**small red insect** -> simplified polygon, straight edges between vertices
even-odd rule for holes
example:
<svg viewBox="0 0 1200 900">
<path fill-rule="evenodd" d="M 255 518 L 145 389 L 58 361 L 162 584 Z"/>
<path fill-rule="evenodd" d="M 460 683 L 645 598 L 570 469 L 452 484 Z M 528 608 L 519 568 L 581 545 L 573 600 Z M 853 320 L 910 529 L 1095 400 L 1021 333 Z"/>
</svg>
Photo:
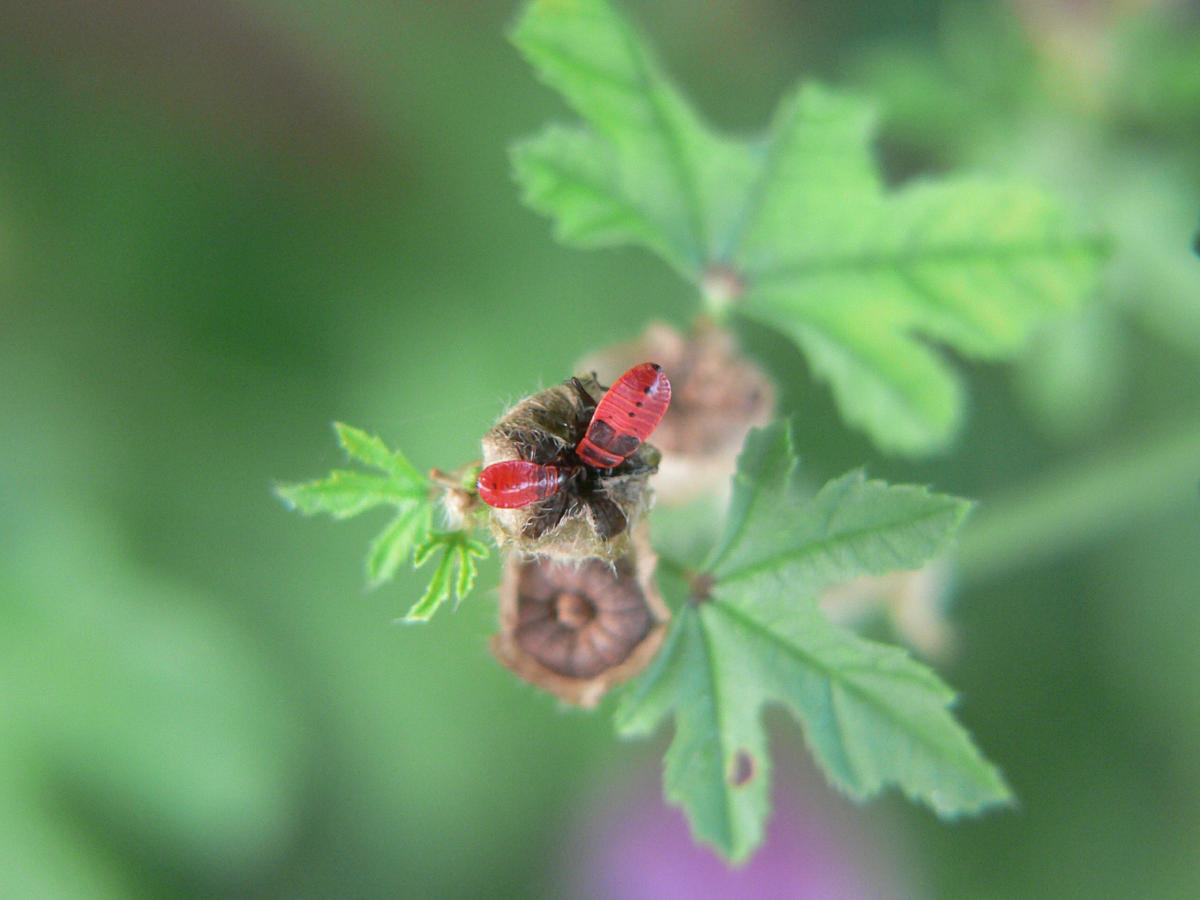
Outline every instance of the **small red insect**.
<svg viewBox="0 0 1200 900">
<path fill-rule="evenodd" d="M 573 482 L 582 482 L 579 491 L 595 495 L 595 470 L 610 470 L 622 464 L 656 428 L 666 412 L 671 396 L 670 383 L 658 364 L 644 363 L 624 372 L 597 404 L 576 378 L 570 381 L 588 405 L 596 405 L 585 432 L 573 449 L 546 464 L 521 459 L 498 462 L 484 468 L 476 481 L 480 499 L 491 506 L 504 509 L 520 508 L 552 497 Z M 612 501 L 592 496 L 593 503 L 609 507 Z M 561 509 L 553 518 L 561 518 Z"/>
<path fill-rule="evenodd" d="M 519 459 L 499 462 L 486 467 L 478 476 L 477 487 L 480 498 L 490 506 L 503 509 L 520 508 L 558 492 L 566 482 L 577 474 L 578 467 L 558 467 Z"/>
</svg>

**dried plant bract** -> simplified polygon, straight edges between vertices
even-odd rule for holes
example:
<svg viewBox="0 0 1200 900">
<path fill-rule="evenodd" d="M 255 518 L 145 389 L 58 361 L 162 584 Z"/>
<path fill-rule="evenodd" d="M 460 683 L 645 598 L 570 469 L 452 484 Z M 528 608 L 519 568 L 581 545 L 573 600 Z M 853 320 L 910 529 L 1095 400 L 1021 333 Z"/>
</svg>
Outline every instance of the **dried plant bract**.
<svg viewBox="0 0 1200 900">
<path fill-rule="evenodd" d="M 501 586 L 500 633 L 493 638 L 492 647 L 497 658 L 521 678 L 579 706 L 593 707 L 610 687 L 643 670 L 662 643 L 669 612 L 652 582 L 656 559 L 642 533 L 633 543 L 633 552 L 610 563 L 597 559 L 567 562 L 509 557 Z"/>
</svg>

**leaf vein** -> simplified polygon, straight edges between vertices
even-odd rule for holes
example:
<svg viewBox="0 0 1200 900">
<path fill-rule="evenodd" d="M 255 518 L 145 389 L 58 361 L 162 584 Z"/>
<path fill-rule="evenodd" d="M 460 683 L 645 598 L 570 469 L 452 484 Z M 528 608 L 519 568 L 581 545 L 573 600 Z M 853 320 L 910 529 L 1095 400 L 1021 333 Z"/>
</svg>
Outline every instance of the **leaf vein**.
<svg viewBox="0 0 1200 900">
<path fill-rule="evenodd" d="M 607 221 L 619 221 L 622 216 L 639 221 L 647 227 L 653 224 L 626 193 L 593 177 L 589 177 L 577 169 L 573 169 L 552 159 L 549 155 L 531 154 L 530 162 L 555 176 L 562 184 L 556 186 L 547 193 L 555 193 L 573 186 L 584 188 L 613 210 L 608 216 L 591 218 L 589 225 L 594 228 L 597 223 L 603 224 Z"/>
<path fill-rule="evenodd" d="M 615 17 L 617 27 L 633 61 L 638 82 L 661 132 L 661 137 L 683 198 L 692 246 L 690 248 L 693 265 L 699 267 L 706 243 L 697 190 L 692 173 L 684 155 L 681 137 L 673 127 L 662 104 L 662 98 L 651 81 L 651 75 L 646 61 L 641 52 L 640 43 L 622 18 Z"/>
<path fill-rule="evenodd" d="M 762 639 L 777 646 L 780 651 L 798 664 L 815 670 L 846 693 L 853 694 L 864 704 L 878 711 L 881 717 L 892 723 L 928 750 L 937 758 L 947 758 L 945 743 L 925 734 L 923 730 L 912 726 L 896 716 L 892 707 L 848 678 L 844 677 L 843 670 L 831 667 L 797 645 L 783 639 L 768 626 L 751 616 L 720 601 L 714 601 L 714 605 L 724 614 L 733 619 L 744 627 L 760 635 Z M 772 694 L 777 700 L 785 699 Z"/>
<path fill-rule="evenodd" d="M 590 62 L 559 44 L 545 39 L 525 35 L 520 39 L 524 47 L 556 62 L 562 67 L 571 69 L 575 72 L 589 79 L 619 90 L 630 95 L 637 96 L 640 86 L 638 82 L 626 78 L 623 74 L 609 70 Z"/>
<path fill-rule="evenodd" d="M 874 536 L 886 542 L 891 539 L 885 534 L 887 530 L 897 526 L 913 526 L 955 513 L 949 506 L 940 506 L 916 515 L 908 516 L 901 521 L 893 522 L 886 521 L 873 523 L 869 526 L 840 532 L 826 538 L 809 541 L 797 548 L 776 554 L 740 569 L 720 576 L 720 585 L 726 585 L 762 574 L 767 571 L 808 557 L 830 552 L 831 549 L 841 544 L 849 544 L 863 537 Z M 889 544 L 889 550 L 896 556 L 894 545 Z"/>
<path fill-rule="evenodd" d="M 705 656 L 705 666 L 712 707 L 712 715 L 717 746 L 723 817 L 721 826 L 724 833 L 724 845 L 733 846 L 733 814 L 724 774 L 726 749 L 723 738 L 724 732 L 721 710 L 722 705 L 719 701 L 717 689 L 715 660 L 708 632 L 703 623 L 702 617 L 698 617 L 700 637 Z"/>
</svg>

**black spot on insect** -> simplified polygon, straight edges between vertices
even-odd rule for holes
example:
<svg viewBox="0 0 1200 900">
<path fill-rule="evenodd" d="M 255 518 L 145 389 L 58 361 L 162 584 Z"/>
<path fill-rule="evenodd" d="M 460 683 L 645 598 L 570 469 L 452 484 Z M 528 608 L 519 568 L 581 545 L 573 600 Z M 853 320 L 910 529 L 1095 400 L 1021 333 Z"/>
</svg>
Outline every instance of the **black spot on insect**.
<svg viewBox="0 0 1200 900">
<path fill-rule="evenodd" d="M 634 435 L 620 433 L 608 422 L 604 420 L 597 420 L 592 423 L 591 430 L 591 439 L 599 447 L 616 457 L 617 462 L 626 459 L 642 442 Z"/>
</svg>

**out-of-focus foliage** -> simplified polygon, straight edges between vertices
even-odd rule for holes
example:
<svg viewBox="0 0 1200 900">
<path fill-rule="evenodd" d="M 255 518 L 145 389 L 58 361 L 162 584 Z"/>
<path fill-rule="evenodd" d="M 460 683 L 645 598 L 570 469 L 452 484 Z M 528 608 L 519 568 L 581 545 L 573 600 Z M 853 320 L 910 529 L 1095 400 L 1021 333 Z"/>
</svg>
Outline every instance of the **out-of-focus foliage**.
<svg viewBox="0 0 1200 900">
<path fill-rule="evenodd" d="M 427 573 L 400 566 L 394 584 L 365 593 L 359 559 L 378 524 L 358 519 L 322 528 L 289 516 L 270 492 L 272 480 L 339 466 L 327 423 L 351 420 L 403 447 L 418 471 L 473 458 L 497 410 L 537 382 L 555 383 L 581 354 L 634 335 L 651 315 L 685 322 L 694 300 L 648 253 L 563 251 L 516 197 L 505 146 L 562 111 L 504 39 L 515 4 L 247 0 L 229 4 L 2 1 L 0 9 L 0 621 L 0 894 L 16 896 L 585 896 L 601 883 L 582 862 L 600 858 L 622 886 L 674 884 L 702 869 L 663 822 L 656 782 L 662 747 L 613 742 L 607 717 L 567 715 L 501 670 L 484 649 L 495 615 L 484 593 L 423 630 L 391 626 L 398 598 L 420 596 Z M 772 860 L 851 860 L 835 870 L 883 873 L 858 896 L 1197 896 L 1200 822 L 1200 654 L 1195 653 L 1200 382 L 1188 312 L 1200 264 L 1188 251 L 1200 217 L 1193 4 L 1155 5 L 1098 29 L 1130 60 L 1122 80 L 1084 79 L 1101 103 L 1071 104 L 1039 64 L 1044 26 L 996 28 L 998 5 L 837 2 L 630 0 L 620 6 L 662 46 L 666 66 L 718 125 L 756 129 L 798 74 L 876 97 L 889 177 L 965 165 L 986 175 L 1040 177 L 1113 239 L 1114 264 L 1101 291 L 1115 353 L 1087 351 L 1108 387 L 1094 415 L 1065 442 L 1025 415 L 1006 374 L 964 363 L 970 399 L 960 442 L 934 464 L 880 459 L 845 424 L 790 345 L 749 326 L 745 341 L 780 380 L 783 411 L 798 413 L 797 444 L 816 483 L 867 461 L 871 475 L 984 499 L 965 527 L 952 616 L 958 653 L 938 666 L 963 697 L 955 713 L 1010 779 L 1021 810 L 951 827 L 904 803 L 872 805 L 849 815 L 815 773 L 782 768 L 806 755 L 793 729 L 767 715 L 776 782 L 790 794 L 758 858 L 721 885 L 734 897 L 779 881 Z M 850 76 L 851 61 L 886 37 L 897 55 L 958 71 L 922 88 L 899 63 L 868 82 Z M 901 123 L 925 89 L 940 136 Z M 980 39 L 956 52 L 941 51 L 973 31 Z M 1064 388 L 1091 389 L 1093 376 L 1075 375 Z M 495 583 L 493 563 L 482 563 L 479 584 Z"/>
<path fill-rule="evenodd" d="M 554 126 L 514 147 L 514 167 L 529 205 L 556 218 L 559 238 L 583 246 L 637 243 L 652 249 L 707 292 L 711 303 L 773 327 L 796 342 L 817 374 L 829 381 L 846 421 L 864 429 L 884 449 L 916 454 L 944 447 L 958 430 L 963 402 L 956 377 L 919 337 L 932 337 L 974 358 L 1001 359 L 1015 355 L 1032 327 L 1052 312 L 1072 308 L 1090 286 L 1100 248 L 1067 225 L 1053 201 L 1020 185 L 950 179 L 919 184 L 891 194 L 884 191 L 870 149 L 873 115 L 862 102 L 807 84 L 782 102 L 766 137 L 747 142 L 720 137 L 703 124 L 608 0 L 529 2 L 512 37 L 542 76 L 587 120 L 589 127 Z"/>
<path fill-rule="evenodd" d="M 4 626 L 0 634 L 0 672 L 5 698 L 0 710 L 5 790 L 1 823 L 4 892 L 16 896 L 125 896 L 134 892 L 138 880 L 118 866 L 97 840 L 81 841 L 89 823 L 107 822 L 108 840 L 162 866 L 209 859 L 235 877 L 244 877 L 289 838 L 307 763 L 295 695 L 287 689 L 278 666 L 192 587 L 120 562 L 124 549 L 104 515 L 63 498 L 56 490 L 34 491 L 6 482 L 3 490 L 5 517 L 1 531 L 8 561 L 0 568 L 0 594 L 4 599 Z"/>
<path fill-rule="evenodd" d="M 859 54 L 853 66 L 857 80 L 883 100 L 886 134 L 900 158 L 929 160 L 940 166 L 970 166 L 1036 180 L 1067 196 L 1077 212 L 1114 237 L 1112 263 L 1106 269 L 1099 302 L 1044 328 L 1029 352 L 1017 383 L 1043 428 L 1066 440 L 1088 433 L 1110 418 L 1128 384 L 1130 361 L 1125 321 L 1191 354 L 1200 354 L 1200 280 L 1191 246 L 1200 210 L 1196 153 L 1200 15 L 1193 4 L 1153 4 L 1141 15 L 1132 15 L 1119 4 L 1016 3 L 1011 9 L 947 5 L 935 49 L 889 40 Z"/>
</svg>

